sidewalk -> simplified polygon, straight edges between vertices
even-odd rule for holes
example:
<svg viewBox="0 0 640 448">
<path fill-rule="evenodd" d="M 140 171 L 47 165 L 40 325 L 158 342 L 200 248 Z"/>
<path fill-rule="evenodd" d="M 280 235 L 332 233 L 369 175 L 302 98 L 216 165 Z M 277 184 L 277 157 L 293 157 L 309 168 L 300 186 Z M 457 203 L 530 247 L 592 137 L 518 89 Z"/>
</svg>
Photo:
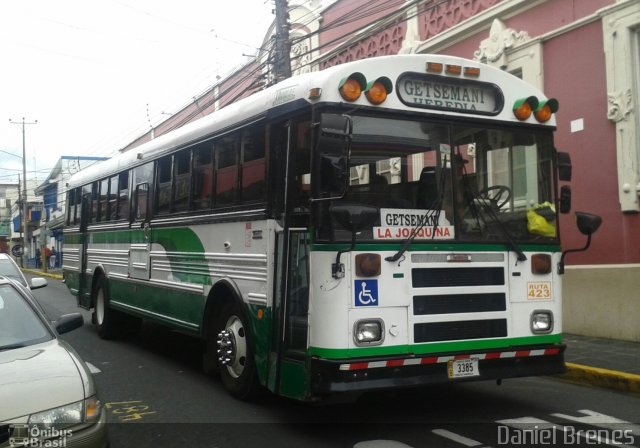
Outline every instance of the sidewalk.
<svg viewBox="0 0 640 448">
<path fill-rule="evenodd" d="M 34 276 L 41 277 L 46 277 L 59 280 L 63 280 L 62 269 L 58 268 L 54 269 L 50 269 L 46 272 L 39 269 L 20 268 L 23 272 Z"/>
<path fill-rule="evenodd" d="M 558 376 L 558 378 L 573 382 L 612 389 L 624 392 L 640 394 L 640 343 L 564 334 L 562 339 L 566 345 L 565 358 L 567 373 Z M 62 280 L 63 278 L 61 269 L 55 269 L 45 272 L 34 269 L 21 269 L 26 273 L 36 276 L 45 276 L 53 279 Z"/>
<path fill-rule="evenodd" d="M 597 387 L 603 387 L 618 390 L 624 392 L 640 394 L 640 343 L 565 334 L 563 339 L 567 347 L 565 354 L 567 373 L 559 377 L 567 380 Z"/>
</svg>

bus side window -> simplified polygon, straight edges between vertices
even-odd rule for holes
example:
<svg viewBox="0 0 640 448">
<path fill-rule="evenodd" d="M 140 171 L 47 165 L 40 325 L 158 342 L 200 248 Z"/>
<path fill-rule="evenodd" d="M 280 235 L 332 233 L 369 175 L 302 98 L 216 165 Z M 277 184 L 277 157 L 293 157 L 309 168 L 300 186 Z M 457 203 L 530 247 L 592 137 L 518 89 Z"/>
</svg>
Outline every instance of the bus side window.
<svg viewBox="0 0 640 448">
<path fill-rule="evenodd" d="M 129 171 L 121 172 L 119 176 L 118 194 L 117 219 L 129 219 Z"/>
<path fill-rule="evenodd" d="M 170 211 L 171 197 L 171 176 L 172 156 L 167 156 L 158 160 L 156 169 L 157 173 L 156 196 L 156 204 L 155 211 L 159 214 L 167 213 Z"/>
<path fill-rule="evenodd" d="M 174 155 L 173 196 L 172 206 L 171 208 L 173 212 L 179 212 L 188 210 L 191 179 L 191 151 L 187 149 L 180 152 Z"/>
<path fill-rule="evenodd" d="M 90 208 L 83 212 L 90 212 L 91 202 L 92 197 L 91 196 L 92 188 L 91 184 L 82 187 L 78 189 L 78 194 L 76 197 L 76 205 L 77 203 L 76 212 L 76 224 L 80 224 L 82 219 L 83 207 L 86 206 Z M 88 199 L 84 205 L 82 199 L 85 195 Z"/>
<path fill-rule="evenodd" d="M 91 188 L 91 213 L 90 222 L 94 223 L 99 222 L 98 214 L 99 200 L 99 182 L 93 182 Z"/>
<path fill-rule="evenodd" d="M 216 195 L 215 204 L 216 208 L 233 205 L 236 203 L 238 179 L 238 149 L 239 137 L 237 133 L 216 140 L 214 150 L 216 161 Z"/>
<path fill-rule="evenodd" d="M 191 210 L 205 210 L 211 207 L 211 202 L 213 183 L 212 145 L 211 140 L 195 147 L 193 153 L 193 167 L 191 201 Z"/>
<path fill-rule="evenodd" d="M 263 126 L 260 126 L 247 130 L 243 134 L 241 151 L 242 153 L 241 192 L 242 203 L 252 203 L 264 201 L 266 192 L 265 184 L 266 172 L 265 143 L 265 130 Z"/>
<path fill-rule="evenodd" d="M 97 218 L 96 222 L 100 222 L 107 221 L 109 218 L 108 210 L 109 204 L 108 198 L 109 184 L 109 179 L 107 178 L 99 182 L 99 200 L 98 205 Z"/>
<path fill-rule="evenodd" d="M 108 221 L 116 220 L 117 212 L 118 185 L 118 174 L 110 178 L 109 182 L 108 205 L 106 211 L 108 214 L 105 219 Z"/>
<path fill-rule="evenodd" d="M 147 198 L 149 194 L 149 187 L 153 180 L 154 162 L 150 162 L 133 169 L 133 182 L 132 186 L 133 190 L 133 205 L 132 218 L 134 221 L 139 219 L 144 221 L 147 217 Z"/>
</svg>

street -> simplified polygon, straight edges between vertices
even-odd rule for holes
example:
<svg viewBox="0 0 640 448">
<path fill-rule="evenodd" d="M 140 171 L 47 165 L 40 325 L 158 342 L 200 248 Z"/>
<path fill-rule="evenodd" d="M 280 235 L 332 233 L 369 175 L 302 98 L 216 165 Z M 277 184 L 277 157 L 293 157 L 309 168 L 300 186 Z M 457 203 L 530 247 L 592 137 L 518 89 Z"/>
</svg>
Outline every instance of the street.
<svg viewBox="0 0 640 448">
<path fill-rule="evenodd" d="M 201 342 L 145 322 L 140 334 L 127 340 L 105 341 L 98 337 L 89 312 L 76 307 L 75 299 L 60 280 L 49 279 L 47 287 L 33 292 L 51 319 L 80 310 L 85 319 L 84 327 L 63 336 L 92 367 L 102 401 L 107 410 L 113 448 L 132 446 L 171 446 L 244 447 L 254 445 L 281 447 L 307 446 L 348 447 L 384 447 L 545 446 L 640 446 L 640 397 L 570 384 L 554 378 L 543 377 L 508 380 L 498 387 L 494 382 L 472 383 L 401 392 L 368 394 L 353 402 L 318 405 L 302 404 L 266 394 L 251 402 L 243 402 L 230 397 L 216 379 L 206 376 L 201 370 Z"/>
</svg>

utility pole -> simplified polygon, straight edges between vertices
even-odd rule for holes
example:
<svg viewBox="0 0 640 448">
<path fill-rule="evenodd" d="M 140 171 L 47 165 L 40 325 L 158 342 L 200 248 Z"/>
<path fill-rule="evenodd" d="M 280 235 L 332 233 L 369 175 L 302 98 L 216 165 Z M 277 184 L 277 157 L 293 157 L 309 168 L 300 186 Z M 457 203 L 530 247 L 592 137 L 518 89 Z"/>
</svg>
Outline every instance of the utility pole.
<svg viewBox="0 0 640 448">
<path fill-rule="evenodd" d="M 276 29 L 275 36 L 275 50 L 274 73 L 275 81 L 278 82 L 291 77 L 291 66 L 290 55 L 291 47 L 289 39 L 288 8 L 288 4 L 287 0 L 275 0 Z"/>
<path fill-rule="evenodd" d="M 23 209 L 21 224 L 24 229 L 22 236 L 23 255 L 22 260 L 23 260 L 26 249 L 27 231 L 27 227 L 28 205 L 26 167 L 26 158 L 25 129 L 26 125 L 34 125 L 38 123 L 36 119 L 34 122 L 26 122 L 24 117 L 22 117 L 22 121 L 18 122 L 9 119 L 9 122 L 13 124 L 20 125 L 22 130 L 22 143 L 23 153 L 22 157 L 23 163 L 23 187 L 24 185 L 22 196 L 23 203 L 22 204 Z M 21 261 L 22 264 L 24 268 L 24 261 Z"/>
</svg>

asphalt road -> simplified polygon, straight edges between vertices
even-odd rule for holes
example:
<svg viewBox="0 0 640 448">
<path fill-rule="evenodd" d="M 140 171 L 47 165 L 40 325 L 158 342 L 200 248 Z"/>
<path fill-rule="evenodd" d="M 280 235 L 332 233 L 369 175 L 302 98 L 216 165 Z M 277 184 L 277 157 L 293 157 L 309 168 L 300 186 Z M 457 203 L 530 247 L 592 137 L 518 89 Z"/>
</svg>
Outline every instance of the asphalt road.
<svg viewBox="0 0 640 448">
<path fill-rule="evenodd" d="M 530 378 L 509 380 L 498 386 L 492 382 L 462 384 L 396 393 L 367 394 L 356 401 L 338 404 L 316 405 L 302 404 L 266 394 L 251 402 L 244 402 L 231 398 L 216 379 L 206 376 L 200 369 L 202 344 L 198 341 L 151 324 L 145 324 L 138 335 L 127 340 L 102 341 L 90 321 L 90 313 L 75 307 L 75 299 L 60 281 L 49 279 L 49 286 L 33 292 L 52 320 L 65 313 L 82 312 L 85 318 L 85 326 L 64 336 L 91 366 L 101 398 L 107 410 L 113 448 L 136 446 L 248 447 L 253 446 L 286 447 L 351 447 L 364 448 L 510 446 L 640 446 L 640 397 L 566 383 L 554 378 Z"/>
</svg>

